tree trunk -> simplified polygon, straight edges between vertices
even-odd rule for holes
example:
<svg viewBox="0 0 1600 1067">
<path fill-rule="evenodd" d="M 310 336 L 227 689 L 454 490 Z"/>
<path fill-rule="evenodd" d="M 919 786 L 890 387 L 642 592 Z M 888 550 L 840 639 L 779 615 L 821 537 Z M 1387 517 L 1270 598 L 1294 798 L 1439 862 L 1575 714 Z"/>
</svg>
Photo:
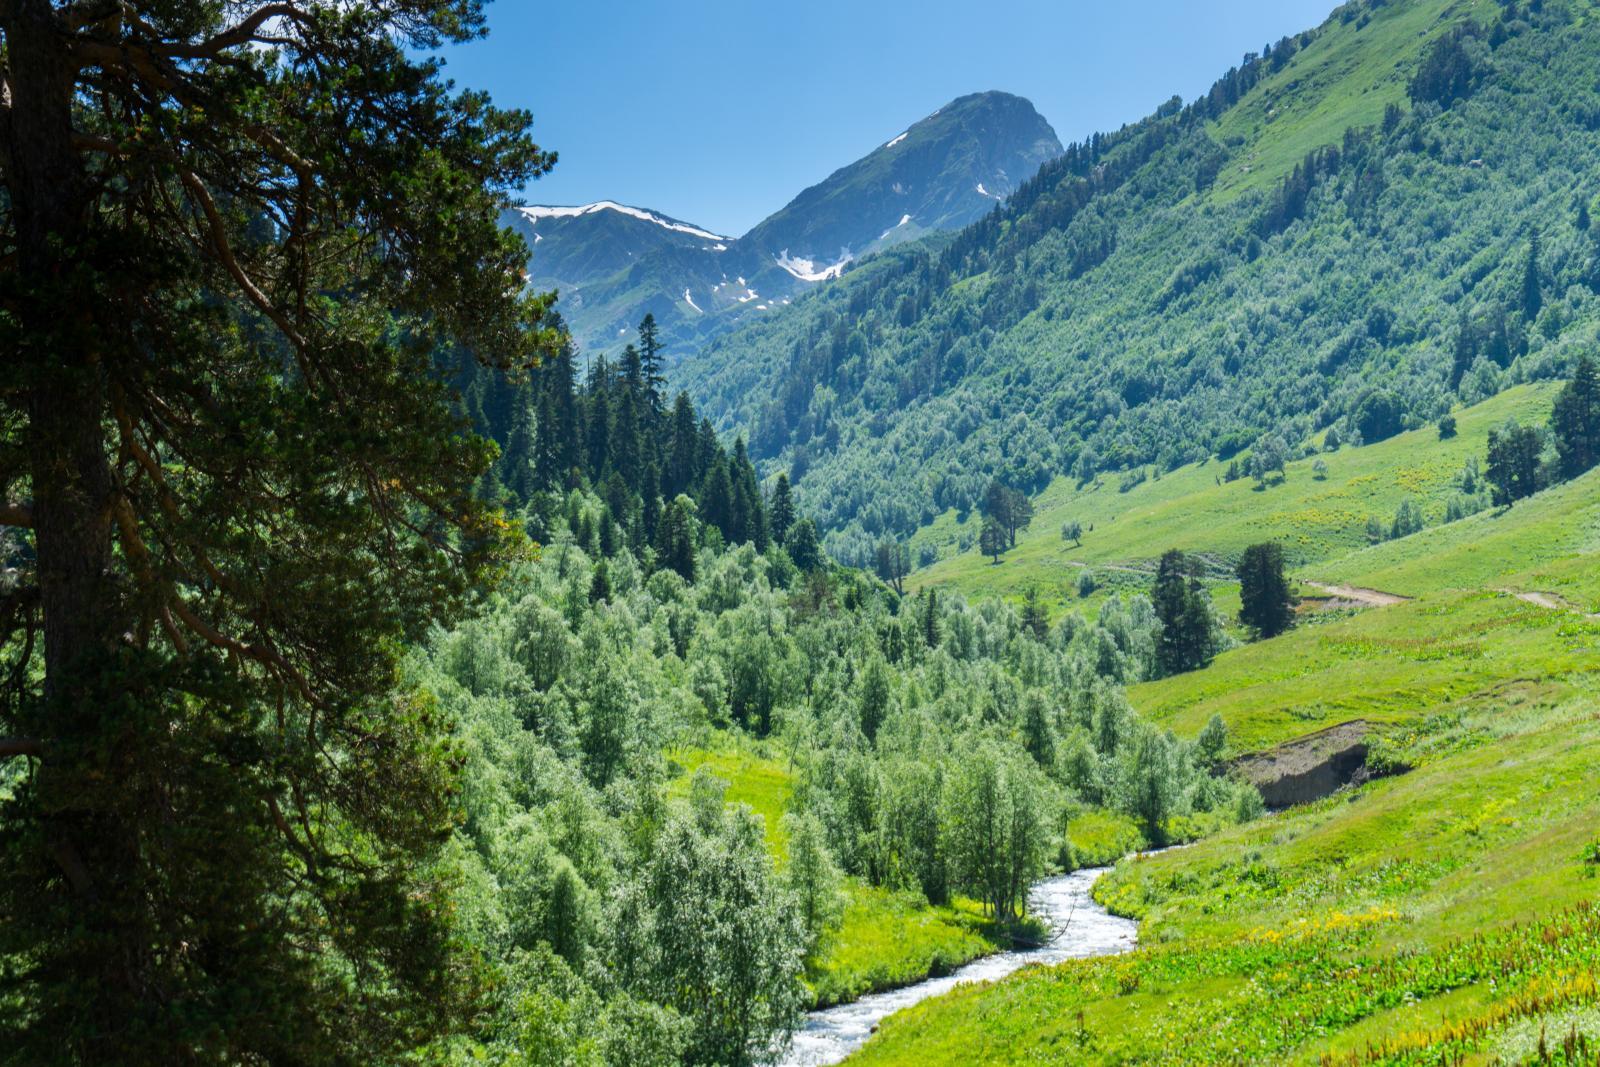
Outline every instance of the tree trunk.
<svg viewBox="0 0 1600 1067">
<path fill-rule="evenodd" d="M 17 0 L 5 25 L 13 99 L 7 133 L 7 181 L 18 238 L 18 262 L 24 287 L 18 310 L 24 340 L 18 363 L 30 384 L 29 411 L 34 534 L 45 629 L 46 697 L 73 700 L 77 674 L 92 660 L 99 660 L 119 632 L 112 564 L 112 508 L 114 484 L 104 445 L 105 378 L 94 319 L 95 300 L 76 254 L 89 237 L 89 208 L 82 162 L 72 143 L 72 101 L 76 70 L 48 0 Z"/>
<path fill-rule="evenodd" d="M 12 105 L 0 136 L 17 239 L 18 297 L 13 307 L 22 337 L 13 370 L 26 394 L 28 469 L 32 482 L 31 520 L 43 621 L 44 701 L 29 731 L 43 740 L 32 791 L 39 861 L 23 877 L 38 879 L 40 895 L 62 876 L 72 904 L 60 926 L 47 910 L 34 917 L 50 968 L 75 975 L 80 987 L 104 992 L 80 1006 L 86 1031 L 114 1044 L 145 996 L 148 947 L 142 943 L 138 832 L 122 803 L 139 804 L 138 790 L 128 786 L 128 770 L 136 764 L 130 723 L 112 720 L 127 703 L 116 659 L 128 619 L 113 553 L 115 481 L 105 442 L 109 371 L 128 340 L 103 282 L 90 265 L 97 236 L 84 164 L 73 144 L 73 100 L 77 68 L 50 0 L 12 0 L 3 19 Z"/>
</svg>

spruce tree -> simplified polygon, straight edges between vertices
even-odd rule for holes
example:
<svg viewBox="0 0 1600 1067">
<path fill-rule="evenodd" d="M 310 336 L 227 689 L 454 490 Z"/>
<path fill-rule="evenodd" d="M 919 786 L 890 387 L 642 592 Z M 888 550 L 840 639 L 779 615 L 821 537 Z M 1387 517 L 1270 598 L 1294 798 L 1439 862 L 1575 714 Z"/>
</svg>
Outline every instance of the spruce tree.
<svg viewBox="0 0 1600 1067">
<path fill-rule="evenodd" d="M 930 587 L 927 592 L 922 615 L 922 634 L 925 645 L 930 649 L 937 648 L 941 639 L 941 630 L 938 603 L 937 590 Z"/>
<path fill-rule="evenodd" d="M 1531 323 L 1536 319 L 1542 307 L 1542 288 L 1538 263 L 1540 248 L 1539 238 L 1536 232 L 1530 240 L 1521 289 L 1521 302 L 1524 322 Z"/>
<path fill-rule="evenodd" d="M 1008 548 L 1007 534 L 1000 521 L 992 516 L 986 516 L 983 520 L 979 537 L 979 547 L 982 554 L 990 556 L 993 563 L 998 564 L 1000 555 Z"/>
<path fill-rule="evenodd" d="M 717 453 L 705 478 L 700 498 L 700 516 L 703 521 L 720 530 L 726 543 L 733 544 L 740 540 L 735 524 L 732 480 L 729 475 L 726 461 L 722 455 Z"/>
<path fill-rule="evenodd" d="M 1282 547 L 1275 541 L 1248 546 L 1235 571 L 1241 585 L 1241 602 L 1240 621 L 1262 638 L 1269 638 L 1285 632 L 1293 623 L 1293 599 L 1285 573 Z"/>
<path fill-rule="evenodd" d="M 638 352 L 641 365 L 642 379 L 651 416 L 660 416 L 663 407 L 662 392 L 665 382 L 663 363 L 657 325 L 653 313 L 646 313 L 638 328 Z"/>
<path fill-rule="evenodd" d="M 667 504 L 662 516 L 657 541 L 659 565 L 678 573 L 686 581 L 692 583 L 696 577 L 696 542 L 692 499 L 680 494 Z"/>
<path fill-rule="evenodd" d="M 1551 425 L 1558 456 L 1559 472 L 1562 478 L 1575 478 L 1600 463 L 1600 374 L 1592 357 L 1585 355 L 1579 361 L 1572 378 L 1556 397 L 1552 408 Z"/>
<path fill-rule="evenodd" d="M 780 473 L 776 479 L 769 508 L 771 537 L 777 544 L 784 544 L 796 515 L 789 481 L 787 473 Z"/>
<path fill-rule="evenodd" d="M 670 497 L 689 492 L 698 480 L 702 469 L 699 464 L 699 438 L 696 414 L 687 393 L 680 391 L 675 400 L 671 421 L 668 458 L 663 475 L 663 494 Z"/>
<path fill-rule="evenodd" d="M 591 367 L 587 389 L 588 401 L 585 416 L 586 442 L 586 472 L 591 480 L 598 481 L 610 469 L 612 420 L 609 366 L 602 355 Z"/>
<path fill-rule="evenodd" d="M 802 572 L 818 571 L 823 565 L 823 554 L 819 538 L 814 523 L 808 518 L 800 520 L 793 528 L 787 546 L 791 559 Z"/>
<path fill-rule="evenodd" d="M 1048 633 L 1048 613 L 1040 599 L 1037 588 L 1031 585 L 1025 591 L 1021 619 L 1021 623 L 1024 630 L 1040 641 L 1044 640 Z"/>
</svg>

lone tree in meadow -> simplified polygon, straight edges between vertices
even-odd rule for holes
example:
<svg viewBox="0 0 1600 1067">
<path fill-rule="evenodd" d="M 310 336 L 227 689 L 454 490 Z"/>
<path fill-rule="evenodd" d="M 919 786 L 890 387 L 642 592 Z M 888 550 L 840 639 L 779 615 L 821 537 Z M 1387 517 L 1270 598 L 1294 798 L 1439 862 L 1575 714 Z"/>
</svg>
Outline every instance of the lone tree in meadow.
<svg viewBox="0 0 1600 1067">
<path fill-rule="evenodd" d="M 1600 374 L 1592 357 L 1586 355 L 1580 359 L 1572 378 L 1556 397 L 1552 408 L 1551 429 L 1555 439 L 1560 477 L 1568 479 L 1577 477 L 1600 463 Z"/>
<path fill-rule="evenodd" d="M 979 537 L 979 547 L 982 554 L 990 556 L 993 562 L 997 564 L 1000 556 L 1008 547 L 1007 534 L 1000 522 L 990 515 L 983 519 Z"/>
<path fill-rule="evenodd" d="M 1005 485 L 997 479 L 992 479 L 986 490 L 982 510 L 984 516 L 995 521 L 1006 534 L 1008 547 L 1015 547 L 1017 533 L 1029 527 L 1033 517 L 1033 506 L 1026 494 Z"/>
<path fill-rule="evenodd" d="M 25 547 L 0 595 L 0 760 L 8 760 L 0 809 L 0 946 L 5 974 L 0 1046 L 16 1063 L 387 1062 L 452 1025 L 466 981 L 438 848 L 451 835 L 461 755 L 430 697 L 398 687 L 397 651 L 450 620 L 518 549 L 512 527 L 473 493 L 494 449 L 467 433 L 436 370 L 446 352 L 510 368 L 530 367 L 560 343 L 547 298 L 524 292 L 525 244 L 498 221 L 511 195 L 554 163 L 529 137 L 529 118 L 452 87 L 426 52 L 484 32 L 477 0 L 232 3 L 0 0 L 0 349 L 0 519 Z"/>
<path fill-rule="evenodd" d="M 908 546 L 887 537 L 875 549 L 875 572 L 879 578 L 893 587 L 896 592 L 903 595 L 904 589 L 903 580 L 911 571 L 910 551 Z"/>
<path fill-rule="evenodd" d="M 1541 485 L 1540 457 L 1543 445 L 1539 431 L 1534 427 L 1521 425 L 1512 419 L 1505 426 L 1489 431 L 1485 477 L 1492 487 L 1493 502 L 1498 506 L 1508 506 L 1537 492 Z"/>
<path fill-rule="evenodd" d="M 1083 531 L 1082 523 L 1077 520 L 1070 520 L 1062 525 L 1062 534 L 1063 540 L 1069 540 L 1073 542 L 1075 547 L 1081 546 Z"/>
<path fill-rule="evenodd" d="M 1240 559 L 1236 572 L 1241 585 L 1241 599 L 1240 622 L 1251 629 L 1258 637 L 1269 638 L 1283 633 L 1292 626 L 1294 617 L 1292 592 L 1285 576 L 1282 548 L 1276 541 L 1249 546 Z"/>
<path fill-rule="evenodd" d="M 1188 671 L 1206 665 L 1216 653 L 1218 636 L 1209 598 L 1186 556 L 1179 550 L 1170 550 L 1161 557 L 1156 579 L 1151 591 L 1151 601 L 1161 626 L 1157 641 L 1157 660 L 1163 674 L 1169 675 Z"/>
</svg>

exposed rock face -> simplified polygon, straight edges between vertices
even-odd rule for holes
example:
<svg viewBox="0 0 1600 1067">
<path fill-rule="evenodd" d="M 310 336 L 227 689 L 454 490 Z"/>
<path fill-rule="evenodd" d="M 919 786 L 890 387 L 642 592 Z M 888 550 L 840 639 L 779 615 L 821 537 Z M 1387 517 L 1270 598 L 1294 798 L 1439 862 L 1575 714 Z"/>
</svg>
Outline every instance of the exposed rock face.
<svg viewBox="0 0 1600 1067">
<path fill-rule="evenodd" d="M 1281 745 L 1267 752 L 1241 757 L 1233 762 L 1233 768 L 1256 785 L 1269 808 L 1282 808 L 1320 799 L 1357 780 L 1364 767 L 1368 751 L 1369 724 L 1363 720 L 1353 720 Z"/>
</svg>

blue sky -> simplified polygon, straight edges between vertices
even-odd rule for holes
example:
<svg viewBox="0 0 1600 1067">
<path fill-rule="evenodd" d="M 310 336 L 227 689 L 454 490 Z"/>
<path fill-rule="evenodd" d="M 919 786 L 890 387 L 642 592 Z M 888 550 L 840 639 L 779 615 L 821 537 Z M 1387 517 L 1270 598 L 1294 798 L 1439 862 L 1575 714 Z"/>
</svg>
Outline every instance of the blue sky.
<svg viewBox="0 0 1600 1067">
<path fill-rule="evenodd" d="M 539 143 L 561 154 L 556 171 L 528 188 L 528 202 L 570 204 L 609 199 L 651 208 L 735 237 L 834 170 L 858 158 L 956 96 L 991 88 L 1030 98 L 1065 143 L 1141 118 L 1174 93 L 1191 100 L 1249 51 L 1322 22 L 1336 0 L 1120 0 L 1111 4 L 1068 0 L 808 0 L 802 3 L 728 3 L 592 0 L 577 4 L 501 0 L 488 6 L 490 37 L 448 51 L 448 73 L 460 84 L 489 90 L 498 104 L 531 110 Z"/>
</svg>

